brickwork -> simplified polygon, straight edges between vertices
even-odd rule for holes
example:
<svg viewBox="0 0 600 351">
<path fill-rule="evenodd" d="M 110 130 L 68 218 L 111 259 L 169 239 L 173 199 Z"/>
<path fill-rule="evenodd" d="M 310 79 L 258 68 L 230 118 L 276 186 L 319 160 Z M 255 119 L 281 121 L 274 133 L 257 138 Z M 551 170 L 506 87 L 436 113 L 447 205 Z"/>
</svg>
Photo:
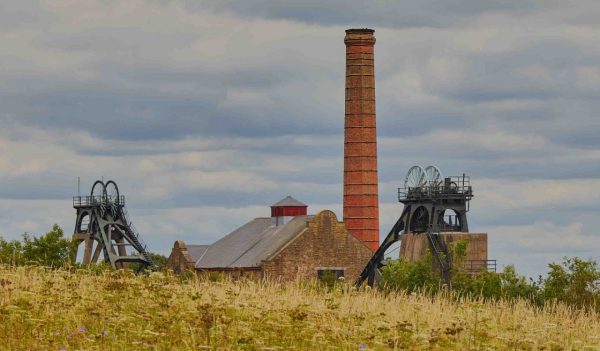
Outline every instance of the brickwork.
<svg viewBox="0 0 600 351">
<path fill-rule="evenodd" d="M 183 241 L 176 241 L 169 257 L 166 264 L 167 268 L 172 270 L 176 273 L 180 274 L 188 270 L 195 270 L 195 263 L 190 257 L 186 246 Z"/>
<path fill-rule="evenodd" d="M 464 239 L 468 240 L 467 255 L 466 260 L 488 260 L 487 247 L 487 233 L 469 233 L 457 232 L 455 233 L 442 233 L 441 236 L 442 241 L 446 244 L 453 243 Z M 426 234 L 402 234 L 401 241 L 400 256 L 410 261 L 414 261 L 422 259 L 425 255 L 426 251 L 429 247 L 429 243 Z"/>
<path fill-rule="evenodd" d="M 354 281 L 362 271 L 372 255 L 370 248 L 349 233 L 344 224 L 338 220 L 334 213 L 326 210 L 319 213 L 309 222 L 305 230 L 276 253 L 270 259 L 263 261 L 263 275 L 272 279 L 288 281 L 298 278 L 305 278 L 312 279 L 316 278 L 316 268 L 335 267 L 344 268 L 346 281 Z"/>
<path fill-rule="evenodd" d="M 228 277 L 233 280 L 245 279 L 249 279 L 256 280 L 261 279 L 263 276 L 261 267 L 252 267 L 250 268 L 238 268 L 226 269 L 222 268 L 216 269 L 198 269 L 197 273 L 199 276 L 204 274 L 217 273 L 222 274 Z"/>
<path fill-rule="evenodd" d="M 254 279 L 268 278 L 280 281 L 291 281 L 297 279 L 316 279 L 318 268 L 330 268 L 343 269 L 345 278 L 348 282 L 353 282 L 363 270 L 372 255 L 371 249 L 362 241 L 350 234 L 343 222 L 339 222 L 335 214 L 331 211 L 325 210 L 316 215 L 310 220 L 306 222 L 306 228 L 301 231 L 292 239 L 277 251 L 272 253 L 268 259 L 262 261 L 260 267 L 245 267 L 227 268 L 195 269 L 195 263 L 191 258 L 187 247 L 183 241 L 176 241 L 167 262 L 167 267 L 177 273 L 181 273 L 190 270 L 196 270 L 197 274 L 218 273 L 226 275 L 233 279 L 247 278 Z"/>
<path fill-rule="evenodd" d="M 375 101 L 374 50 L 375 39 L 373 35 L 374 31 L 369 29 L 348 29 L 344 40 L 346 47 L 345 137 L 344 142 L 344 199 L 343 203 L 344 213 L 344 221 L 349 232 L 364 243 L 374 252 L 379 246 L 378 176 L 377 171 L 377 157 Z"/>
</svg>

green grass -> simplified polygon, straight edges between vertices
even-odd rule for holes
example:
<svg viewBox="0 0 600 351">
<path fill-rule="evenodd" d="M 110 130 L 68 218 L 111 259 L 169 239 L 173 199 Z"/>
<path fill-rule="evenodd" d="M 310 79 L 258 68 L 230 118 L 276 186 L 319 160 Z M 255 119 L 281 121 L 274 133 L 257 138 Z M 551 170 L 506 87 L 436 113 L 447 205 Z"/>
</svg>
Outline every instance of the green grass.
<svg viewBox="0 0 600 351">
<path fill-rule="evenodd" d="M 390 294 L 386 295 L 368 289 L 357 291 L 348 287 L 339 287 L 330 292 L 316 285 L 299 282 L 288 284 L 243 281 L 231 282 L 226 280 L 216 282 L 194 279 L 182 282 L 179 277 L 157 273 L 138 277 L 127 271 L 53 270 L 36 267 L 16 267 L 0 266 L 0 350 L 135 350 L 139 349 L 180 350 L 357 350 L 362 348 L 372 350 L 396 349 L 429 350 L 600 350 L 600 321 L 597 315 L 581 312 L 560 304 L 538 309 L 523 301 L 512 303 L 454 299 L 442 296 Z"/>
</svg>

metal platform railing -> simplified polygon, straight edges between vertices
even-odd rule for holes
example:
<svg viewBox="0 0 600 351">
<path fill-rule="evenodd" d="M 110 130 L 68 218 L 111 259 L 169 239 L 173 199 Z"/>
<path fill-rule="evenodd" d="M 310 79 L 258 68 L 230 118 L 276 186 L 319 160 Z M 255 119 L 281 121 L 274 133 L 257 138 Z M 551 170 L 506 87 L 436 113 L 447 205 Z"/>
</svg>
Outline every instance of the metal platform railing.
<svg viewBox="0 0 600 351">
<path fill-rule="evenodd" d="M 497 260 L 465 260 L 465 268 L 468 273 L 479 273 L 484 271 L 491 272 L 497 272 Z"/>
<path fill-rule="evenodd" d="M 467 198 L 469 201 L 473 196 L 473 192 L 470 183 L 470 177 L 465 175 L 460 176 L 454 176 L 445 178 L 444 180 L 438 183 L 427 183 L 419 187 L 406 187 L 398 188 L 398 198 L 401 203 L 408 200 L 435 199 L 450 198 Z"/>
<path fill-rule="evenodd" d="M 82 207 L 86 207 L 105 206 L 109 204 L 121 206 L 125 206 L 125 199 L 124 195 L 117 197 L 109 196 L 103 197 L 105 196 L 73 196 L 73 207 L 75 208 Z"/>
</svg>

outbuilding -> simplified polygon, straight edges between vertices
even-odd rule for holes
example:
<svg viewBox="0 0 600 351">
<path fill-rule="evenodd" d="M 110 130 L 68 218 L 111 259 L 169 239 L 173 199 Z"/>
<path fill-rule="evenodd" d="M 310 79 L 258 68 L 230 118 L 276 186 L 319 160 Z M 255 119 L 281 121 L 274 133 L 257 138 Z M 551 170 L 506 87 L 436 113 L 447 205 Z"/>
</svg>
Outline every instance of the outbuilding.
<svg viewBox="0 0 600 351">
<path fill-rule="evenodd" d="M 350 234 L 343 223 L 338 220 L 334 212 L 327 210 L 321 211 L 315 215 L 307 215 L 307 205 L 289 196 L 271 206 L 271 217 L 261 217 L 253 219 L 222 238 L 211 245 L 187 245 L 181 241 L 176 241 L 167 264 L 169 268 L 176 272 L 187 270 L 193 270 L 200 274 L 204 272 L 222 272 L 234 278 L 244 277 L 267 278 L 282 281 L 317 278 L 326 271 L 331 271 L 338 276 L 352 281 L 357 278 L 373 254 L 368 246 Z"/>
</svg>

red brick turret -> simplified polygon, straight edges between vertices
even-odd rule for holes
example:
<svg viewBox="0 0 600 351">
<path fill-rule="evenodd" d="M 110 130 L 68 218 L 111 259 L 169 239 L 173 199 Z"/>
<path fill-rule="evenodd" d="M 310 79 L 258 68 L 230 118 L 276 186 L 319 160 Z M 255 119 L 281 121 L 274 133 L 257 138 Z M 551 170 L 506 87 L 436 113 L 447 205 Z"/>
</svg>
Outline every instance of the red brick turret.
<svg viewBox="0 0 600 351">
<path fill-rule="evenodd" d="M 271 208 L 271 217 L 279 217 L 296 216 L 307 215 L 307 205 L 297 200 L 290 196 L 287 197 L 272 205 Z"/>
<path fill-rule="evenodd" d="M 346 45 L 346 76 L 345 109 L 344 168 L 344 198 L 343 205 L 345 225 L 351 234 L 366 244 L 374 251 L 379 247 L 377 152 L 375 98 L 374 60 L 374 49 L 375 39 L 373 29 L 347 29 L 344 41 Z"/>
</svg>

